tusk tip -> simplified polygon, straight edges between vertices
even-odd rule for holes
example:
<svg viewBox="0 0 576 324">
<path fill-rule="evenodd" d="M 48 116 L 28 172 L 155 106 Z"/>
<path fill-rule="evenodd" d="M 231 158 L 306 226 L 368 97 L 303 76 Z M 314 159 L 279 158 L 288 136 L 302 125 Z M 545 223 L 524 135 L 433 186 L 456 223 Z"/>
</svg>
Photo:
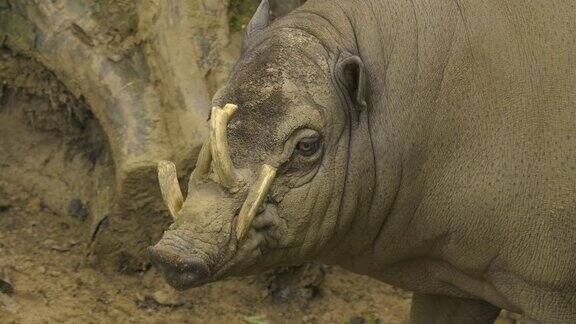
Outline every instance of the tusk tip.
<svg viewBox="0 0 576 324">
<path fill-rule="evenodd" d="M 223 109 L 228 115 L 230 117 L 235 113 L 238 108 L 238 106 L 234 104 L 226 104 Z"/>
<path fill-rule="evenodd" d="M 165 160 L 162 160 L 158 162 L 157 166 L 159 171 L 169 170 L 170 169 L 174 169 L 175 171 L 175 165 L 173 162 Z"/>
<path fill-rule="evenodd" d="M 254 218 L 257 214 L 260 207 L 264 201 L 267 194 L 275 177 L 277 169 L 271 165 L 264 164 L 261 168 L 258 178 L 253 186 L 240 210 L 238 217 L 236 228 L 236 234 L 238 241 L 242 240 L 247 233 L 251 225 Z"/>
<path fill-rule="evenodd" d="M 169 161 L 163 160 L 158 162 L 158 179 L 163 199 L 169 210 L 171 215 L 175 219 L 183 204 L 183 196 L 178 181 L 175 163 Z"/>
</svg>

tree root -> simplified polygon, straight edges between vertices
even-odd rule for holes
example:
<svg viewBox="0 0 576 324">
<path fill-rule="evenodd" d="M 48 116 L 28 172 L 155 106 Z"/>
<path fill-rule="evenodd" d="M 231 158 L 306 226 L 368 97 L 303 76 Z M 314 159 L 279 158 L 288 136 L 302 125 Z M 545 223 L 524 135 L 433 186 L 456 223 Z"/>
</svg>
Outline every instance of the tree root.
<svg viewBox="0 0 576 324">
<path fill-rule="evenodd" d="M 45 1 L 41 0 L 0 0 L 0 43 L 15 51 L 34 58 L 54 73 L 76 97 L 84 97 L 105 132 L 113 157 L 115 169 L 113 214 L 110 220 L 111 233 L 97 236 L 107 242 L 101 252 L 107 254 L 126 248 L 131 255 L 140 256 L 144 250 L 166 225 L 167 218 L 157 217 L 164 208 L 159 202 L 160 196 L 154 169 L 159 160 L 175 160 L 181 175 L 190 173 L 207 131 L 206 120 L 210 106 L 205 77 L 215 65 L 221 64 L 218 54 L 227 41 L 226 1 L 220 1 L 210 10 L 198 10 L 195 6 L 207 6 L 203 1 L 142 1 L 138 3 L 139 33 L 132 41 L 133 48 L 128 48 L 121 54 L 111 52 L 101 38 L 101 27 L 93 12 L 94 1 L 80 0 Z M 127 230 L 132 234 L 133 242 L 125 242 Z M 198 19 L 198 12 L 203 12 L 206 17 Z M 111 184 L 99 183 L 104 189 Z M 207 35 L 202 40 L 198 35 Z M 220 34 L 212 35 L 217 29 Z M 193 32 L 199 29 L 204 33 Z"/>
</svg>

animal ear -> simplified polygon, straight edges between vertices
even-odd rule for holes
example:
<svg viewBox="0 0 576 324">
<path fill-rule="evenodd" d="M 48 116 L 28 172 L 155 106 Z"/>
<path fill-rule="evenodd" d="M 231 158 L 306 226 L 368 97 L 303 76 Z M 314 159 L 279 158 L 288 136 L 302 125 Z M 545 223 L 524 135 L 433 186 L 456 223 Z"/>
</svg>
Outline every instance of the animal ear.
<svg viewBox="0 0 576 324">
<path fill-rule="evenodd" d="M 255 13 L 248 24 L 245 29 L 245 34 L 242 46 L 242 52 L 247 48 L 250 41 L 250 37 L 259 31 L 260 31 L 267 27 L 269 23 L 270 16 L 269 12 L 270 12 L 269 0 L 262 0 Z"/>
<path fill-rule="evenodd" d="M 365 68 L 361 58 L 355 55 L 345 55 L 338 60 L 335 67 L 335 73 L 336 79 L 344 95 L 346 95 L 352 104 L 360 111 L 366 108 L 366 77 Z"/>
</svg>

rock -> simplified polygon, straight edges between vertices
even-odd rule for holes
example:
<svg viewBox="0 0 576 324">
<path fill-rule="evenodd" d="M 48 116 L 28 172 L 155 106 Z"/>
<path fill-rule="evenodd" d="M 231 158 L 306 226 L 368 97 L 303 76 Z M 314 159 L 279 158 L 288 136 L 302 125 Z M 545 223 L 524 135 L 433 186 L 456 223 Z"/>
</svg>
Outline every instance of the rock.
<svg viewBox="0 0 576 324">
<path fill-rule="evenodd" d="M 350 324 L 365 324 L 365 319 L 363 317 L 359 316 L 354 316 L 350 318 L 347 323 Z"/>
<path fill-rule="evenodd" d="M 14 293 L 14 289 L 12 285 L 7 281 L 2 279 L 0 279 L 0 293 L 8 295 L 12 295 Z"/>
<path fill-rule="evenodd" d="M 322 295 L 322 287 L 325 275 L 325 271 L 324 266 L 319 263 L 314 262 L 298 266 L 280 268 L 275 270 L 268 274 L 268 283 L 267 292 L 273 301 L 282 303 L 292 299 L 298 299 L 311 300 Z"/>
<path fill-rule="evenodd" d="M 139 309 L 142 309 L 148 311 L 148 312 L 152 312 L 157 310 L 158 305 L 151 296 L 147 296 L 141 297 L 142 296 L 137 296 L 136 300 L 136 304 Z"/>
<path fill-rule="evenodd" d="M 182 306 L 185 302 L 184 298 L 176 291 L 172 289 L 162 289 L 164 290 L 159 290 L 153 293 L 152 298 L 157 304 L 164 306 L 176 307 L 177 306 Z"/>
<path fill-rule="evenodd" d="M 28 201 L 26 208 L 28 211 L 33 213 L 37 213 L 41 211 L 43 206 L 41 199 L 37 197 L 34 197 Z"/>
<path fill-rule="evenodd" d="M 125 313 L 117 309 L 112 309 L 109 313 L 110 317 L 111 317 L 115 320 L 120 320 L 124 317 Z"/>
<path fill-rule="evenodd" d="M 59 243 L 55 241 L 50 239 L 46 239 L 43 243 L 44 246 L 49 249 L 60 252 L 66 252 L 70 251 L 73 244 L 65 243 Z"/>
<path fill-rule="evenodd" d="M 310 314 L 302 317 L 302 321 L 304 324 L 311 323 L 317 323 L 318 321 L 317 317 L 315 315 L 311 314 Z"/>
<path fill-rule="evenodd" d="M 58 270 L 50 270 L 49 272 L 48 270 L 48 275 L 55 278 L 61 277 L 63 274 L 63 272 Z"/>
<path fill-rule="evenodd" d="M 88 216 L 88 212 L 86 208 L 81 201 L 82 200 L 75 198 L 77 199 L 73 199 L 69 202 L 68 209 L 68 214 L 73 217 L 76 218 L 81 221 L 85 221 L 86 220 Z"/>
<path fill-rule="evenodd" d="M 245 316 L 243 317 L 243 321 L 248 324 L 268 324 L 269 322 L 266 317 L 265 315 L 254 315 L 252 316 Z"/>
<path fill-rule="evenodd" d="M 122 60 L 123 58 L 123 56 L 119 54 L 111 54 L 113 55 L 109 55 L 108 58 L 109 59 L 114 62 L 118 62 Z"/>
<path fill-rule="evenodd" d="M 116 269 L 119 273 L 132 275 L 136 274 L 140 274 L 146 271 L 151 267 L 150 263 L 146 261 L 142 262 L 137 258 L 130 254 L 124 251 L 120 251 L 117 256 L 116 263 Z"/>
<path fill-rule="evenodd" d="M 371 313 L 370 315 L 364 317 L 362 316 L 354 316 L 348 320 L 347 324 L 377 324 L 381 323 L 380 319 Z"/>
<path fill-rule="evenodd" d="M 11 207 L 11 205 L 7 204 L 0 204 L 0 213 L 8 211 Z"/>
</svg>

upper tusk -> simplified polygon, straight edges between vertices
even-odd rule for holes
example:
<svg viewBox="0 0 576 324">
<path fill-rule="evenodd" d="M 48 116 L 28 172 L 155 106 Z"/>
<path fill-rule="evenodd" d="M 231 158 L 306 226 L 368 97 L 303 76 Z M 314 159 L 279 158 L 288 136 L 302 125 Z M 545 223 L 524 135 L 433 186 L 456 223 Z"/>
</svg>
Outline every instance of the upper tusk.
<svg viewBox="0 0 576 324">
<path fill-rule="evenodd" d="M 211 150 L 210 137 L 207 138 L 202 147 L 198 156 L 195 168 L 192 174 L 192 178 L 195 180 L 200 180 L 209 172 L 212 158 Z"/>
<path fill-rule="evenodd" d="M 229 120 L 237 109 L 237 106 L 232 104 L 227 104 L 222 109 L 218 107 L 213 107 L 212 110 L 210 130 L 211 153 L 214 164 L 214 168 L 223 185 L 228 188 L 232 188 L 237 184 L 237 180 L 233 164 L 229 152 L 226 128 Z"/>
<path fill-rule="evenodd" d="M 174 220 L 177 218 L 177 215 L 181 208 L 184 200 L 177 177 L 176 167 L 172 161 L 160 161 L 158 164 L 158 178 L 163 199 L 168 208 L 170 213 Z"/>
<path fill-rule="evenodd" d="M 251 189 L 239 213 L 237 224 L 236 236 L 239 241 L 243 239 L 247 232 L 257 212 L 267 195 L 271 185 L 275 177 L 277 169 L 269 165 L 265 164 L 261 167 L 258 179 Z"/>
</svg>

